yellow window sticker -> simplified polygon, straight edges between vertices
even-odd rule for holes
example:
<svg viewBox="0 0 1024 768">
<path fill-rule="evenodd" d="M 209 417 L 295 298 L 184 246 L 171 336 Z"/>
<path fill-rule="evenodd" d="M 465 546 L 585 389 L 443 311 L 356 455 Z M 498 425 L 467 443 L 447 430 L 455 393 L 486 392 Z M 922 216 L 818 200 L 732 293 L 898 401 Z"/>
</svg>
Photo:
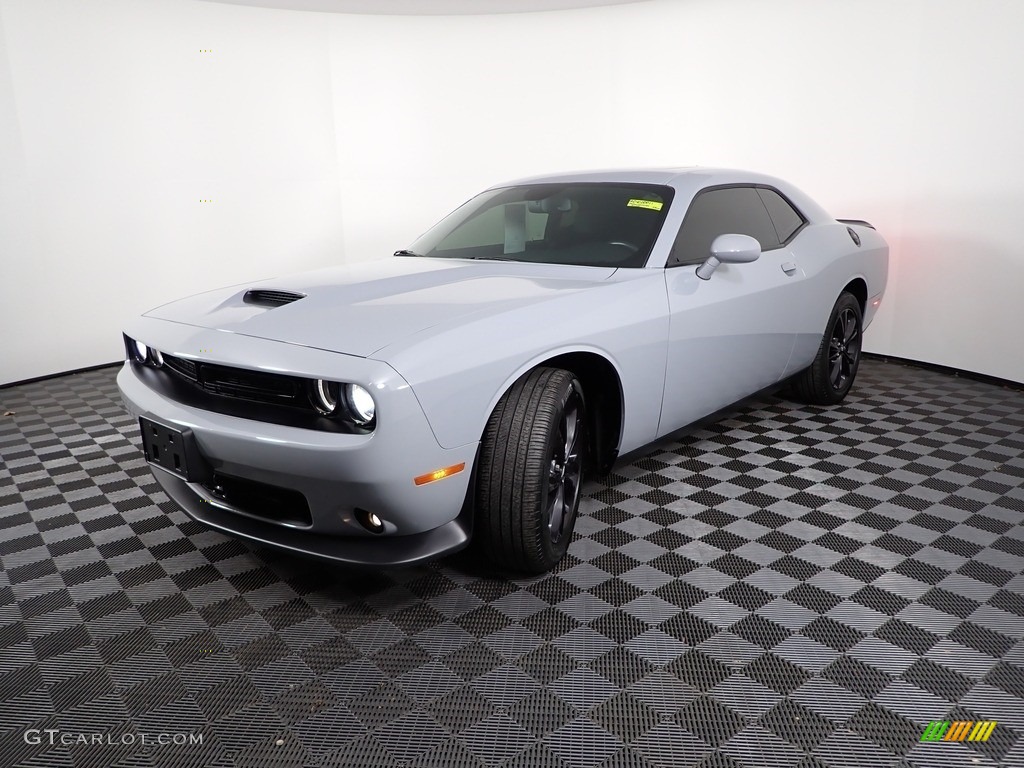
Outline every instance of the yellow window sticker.
<svg viewBox="0 0 1024 768">
<path fill-rule="evenodd" d="M 649 209 L 657 211 L 661 210 L 663 206 L 663 202 L 641 199 L 630 199 L 627 204 L 627 207 L 636 207 Z"/>
</svg>

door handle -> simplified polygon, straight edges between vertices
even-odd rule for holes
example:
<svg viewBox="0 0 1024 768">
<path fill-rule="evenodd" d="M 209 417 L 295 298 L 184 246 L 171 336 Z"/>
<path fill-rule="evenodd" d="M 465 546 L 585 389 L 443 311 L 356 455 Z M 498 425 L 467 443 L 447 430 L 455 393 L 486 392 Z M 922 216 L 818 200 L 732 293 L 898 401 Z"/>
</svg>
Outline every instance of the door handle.
<svg viewBox="0 0 1024 768">
<path fill-rule="evenodd" d="M 797 267 L 796 263 L 792 262 L 786 262 L 781 265 L 782 271 L 788 275 L 793 275 L 797 271 Z"/>
</svg>

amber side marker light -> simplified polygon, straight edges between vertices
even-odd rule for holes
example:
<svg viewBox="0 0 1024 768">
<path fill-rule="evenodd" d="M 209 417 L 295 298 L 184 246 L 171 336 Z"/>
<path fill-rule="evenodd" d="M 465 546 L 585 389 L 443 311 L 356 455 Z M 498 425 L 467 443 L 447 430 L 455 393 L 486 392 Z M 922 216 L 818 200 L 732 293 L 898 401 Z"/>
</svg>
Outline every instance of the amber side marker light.
<svg viewBox="0 0 1024 768">
<path fill-rule="evenodd" d="M 419 486 L 440 480 L 452 475 L 462 472 L 465 468 L 465 462 L 454 465 L 434 471 L 414 478 L 415 485 Z"/>
</svg>

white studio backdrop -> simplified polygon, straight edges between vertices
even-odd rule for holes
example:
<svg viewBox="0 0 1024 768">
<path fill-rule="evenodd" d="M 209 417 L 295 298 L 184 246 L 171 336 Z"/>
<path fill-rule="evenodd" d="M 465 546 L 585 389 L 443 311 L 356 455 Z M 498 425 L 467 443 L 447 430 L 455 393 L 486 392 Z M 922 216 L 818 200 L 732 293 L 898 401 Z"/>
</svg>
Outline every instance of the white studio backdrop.
<svg viewBox="0 0 1024 768">
<path fill-rule="evenodd" d="M 388 256 L 469 196 L 495 181 L 546 171 L 634 165 L 717 165 L 765 171 L 794 181 L 835 215 L 873 221 L 892 244 L 890 286 L 866 349 L 1024 382 L 1024 253 L 1018 232 L 1024 197 L 1023 133 L 1024 51 L 1016 39 L 1024 24 L 1024 4 L 1016 0 L 857 0 L 657 0 L 596 8 L 521 14 L 442 16 L 352 15 L 276 10 L 185 0 L 0 0 L 0 384 L 114 360 L 122 356 L 119 328 L 126 317 L 188 293 L 308 268 Z"/>
</svg>

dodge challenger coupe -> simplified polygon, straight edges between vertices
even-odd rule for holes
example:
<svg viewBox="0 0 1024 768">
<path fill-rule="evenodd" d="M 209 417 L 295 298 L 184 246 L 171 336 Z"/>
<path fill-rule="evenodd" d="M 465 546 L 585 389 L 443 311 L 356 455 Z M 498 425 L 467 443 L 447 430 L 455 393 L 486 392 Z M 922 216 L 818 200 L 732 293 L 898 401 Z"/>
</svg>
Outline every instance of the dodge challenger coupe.
<svg viewBox="0 0 1024 768">
<path fill-rule="evenodd" d="M 857 375 L 863 331 L 873 318 L 887 282 L 888 245 L 869 224 L 835 219 L 790 183 L 753 173 L 695 168 L 577 173 L 533 178 L 498 185 L 472 198 L 394 257 L 210 291 L 159 307 L 130 323 L 124 336 L 127 360 L 117 379 L 126 407 L 139 418 L 145 455 L 159 484 L 192 518 L 218 530 L 264 545 L 343 563 L 379 566 L 416 563 L 474 544 L 490 563 L 516 572 L 543 573 L 561 560 L 573 533 L 583 479 L 588 470 L 607 471 L 617 458 L 771 386 L 784 384 L 802 401 L 824 405 L 842 402 Z"/>
</svg>

